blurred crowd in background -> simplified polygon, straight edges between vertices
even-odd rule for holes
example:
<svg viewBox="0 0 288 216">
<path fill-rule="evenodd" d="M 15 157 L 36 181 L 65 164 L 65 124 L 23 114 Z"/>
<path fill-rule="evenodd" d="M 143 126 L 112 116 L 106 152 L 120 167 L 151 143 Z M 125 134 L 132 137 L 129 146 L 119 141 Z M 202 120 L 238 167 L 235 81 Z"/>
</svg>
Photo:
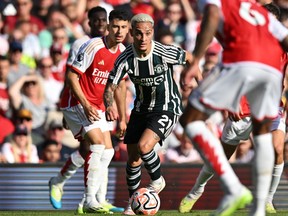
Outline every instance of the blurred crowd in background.
<svg viewBox="0 0 288 216">
<path fill-rule="evenodd" d="M 0 163 L 52 163 L 65 161 L 79 144 L 73 137 L 71 132 L 63 127 L 62 114 L 58 107 L 60 96 L 64 83 L 66 67 L 66 62 L 71 44 L 77 39 L 89 33 L 87 11 L 96 6 L 100 6 L 106 9 L 108 13 L 113 9 L 120 8 L 131 11 L 131 14 L 146 13 L 152 16 L 155 21 L 155 40 L 165 44 L 174 44 L 192 52 L 195 44 L 196 37 L 200 27 L 201 17 L 197 11 L 196 0 L 60 0 L 0 0 L 0 7 L 0 151 Z M 183 133 L 181 126 L 177 125 L 162 147 L 157 147 L 158 154 L 163 162 L 178 163 L 201 163 L 201 158 L 191 143 Z M 203 76 L 211 70 L 215 65 L 221 61 L 221 47 L 215 39 L 210 45 L 201 64 Z M 237 163 L 249 163 L 253 157 L 253 138 L 240 144 L 237 151 L 230 161 Z M 217 112 L 206 122 L 216 136 L 220 137 L 223 123 L 228 116 L 224 113 Z M 115 125 L 115 130 L 112 136 L 115 149 L 114 161 L 127 161 L 126 145 L 118 138 Z M 127 117 L 133 107 L 134 93 L 131 83 L 127 79 Z M 288 28 L 288 0 L 281 0 L 279 6 L 282 14 L 281 20 Z M 175 80 L 179 83 L 181 71 L 185 68 L 179 66 L 174 68 Z M 184 107 L 190 92 L 182 92 Z M 286 147 L 285 160 L 288 161 L 288 147 Z M 132 42 L 128 36 L 126 43 Z M 197 81 L 193 87 L 197 86 Z"/>
</svg>

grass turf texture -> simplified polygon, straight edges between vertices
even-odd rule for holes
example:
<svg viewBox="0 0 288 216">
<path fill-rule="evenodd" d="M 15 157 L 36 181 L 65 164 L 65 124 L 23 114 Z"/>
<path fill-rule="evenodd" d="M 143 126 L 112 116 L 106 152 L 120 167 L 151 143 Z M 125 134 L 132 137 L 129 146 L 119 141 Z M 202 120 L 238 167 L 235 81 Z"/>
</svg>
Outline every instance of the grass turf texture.
<svg viewBox="0 0 288 216">
<path fill-rule="evenodd" d="M 3 216 L 59 216 L 57 215 L 62 216 L 81 215 L 80 214 L 76 214 L 75 211 L 54 210 L 50 211 L 45 211 L 41 210 L 37 211 L 30 211 L 24 210 L 22 211 L 0 211 L 0 215 Z M 182 216 L 186 215 L 201 216 L 208 216 L 214 211 L 200 210 L 196 210 L 191 213 L 188 213 L 182 214 L 175 210 L 176 211 L 170 210 L 161 210 L 155 215 L 160 216 L 178 216 L 182 215 Z M 267 216 L 269 215 L 274 216 L 287 216 L 288 214 L 288 210 L 278 210 L 276 214 L 267 214 Z M 240 210 L 233 214 L 233 216 L 246 216 L 248 215 L 248 211 L 246 210 Z M 102 215 L 109 216 L 106 214 L 97 214 L 93 213 L 95 214 L 84 214 L 87 215 Z M 115 213 L 112 215 L 123 215 L 120 213 Z"/>
</svg>

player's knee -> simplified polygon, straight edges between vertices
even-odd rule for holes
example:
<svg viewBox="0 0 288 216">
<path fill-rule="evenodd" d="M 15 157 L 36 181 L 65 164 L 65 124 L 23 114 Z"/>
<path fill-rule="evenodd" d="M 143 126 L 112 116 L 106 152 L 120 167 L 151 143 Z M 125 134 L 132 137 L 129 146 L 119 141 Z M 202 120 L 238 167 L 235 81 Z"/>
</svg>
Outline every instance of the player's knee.
<svg viewBox="0 0 288 216">
<path fill-rule="evenodd" d="M 150 143 L 146 142 L 140 142 L 142 143 L 138 143 L 138 150 L 140 155 L 143 155 L 148 153 L 153 149 L 155 145 L 151 145 Z"/>
<path fill-rule="evenodd" d="M 86 158 L 86 156 L 90 150 L 90 146 L 89 142 L 88 142 L 84 140 L 85 141 L 81 141 L 79 149 L 79 152 L 83 158 Z"/>
<path fill-rule="evenodd" d="M 277 157 L 282 156 L 284 151 L 284 146 L 282 145 L 275 145 L 274 148 L 276 158 Z"/>
</svg>

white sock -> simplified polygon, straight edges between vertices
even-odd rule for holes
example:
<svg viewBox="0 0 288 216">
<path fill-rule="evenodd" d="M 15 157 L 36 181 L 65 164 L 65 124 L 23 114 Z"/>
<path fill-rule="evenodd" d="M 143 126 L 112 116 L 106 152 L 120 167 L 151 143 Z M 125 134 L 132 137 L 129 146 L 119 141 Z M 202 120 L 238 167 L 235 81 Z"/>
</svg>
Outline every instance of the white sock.
<svg viewBox="0 0 288 216">
<path fill-rule="evenodd" d="M 79 151 L 78 150 L 74 152 L 71 154 L 71 159 L 73 164 L 75 164 L 75 166 L 80 167 L 82 167 L 84 165 L 85 161 L 85 160 L 81 155 Z"/>
<path fill-rule="evenodd" d="M 242 186 L 242 185 L 233 170 L 224 153 L 223 148 L 218 138 L 216 138 L 206 126 L 203 121 L 196 121 L 191 123 L 190 123 L 185 127 L 185 131 L 187 135 L 191 140 L 194 145 L 207 165 L 212 167 L 215 172 L 219 177 L 222 184 L 223 188 L 226 193 L 234 194 L 238 193 Z"/>
<path fill-rule="evenodd" d="M 100 160 L 102 156 L 105 146 L 101 144 L 92 144 L 94 145 L 90 145 L 90 151 L 85 161 L 84 173 L 85 187 L 86 199 L 87 203 L 91 202 L 92 201 L 96 202 L 96 192 L 97 192 L 99 188 L 101 183 L 100 181 L 102 173 L 101 172 Z"/>
<path fill-rule="evenodd" d="M 198 176 L 195 184 L 187 196 L 188 197 L 192 199 L 198 199 L 202 194 L 204 192 L 205 186 L 210 179 L 214 176 L 214 172 L 212 168 L 211 168 L 205 164 L 204 165 L 201 170 Z"/>
<path fill-rule="evenodd" d="M 61 170 L 58 174 L 56 178 L 56 181 L 58 185 L 60 185 L 65 186 L 63 185 L 67 182 L 65 181 L 69 179 L 76 173 L 77 169 L 83 166 L 85 161 L 80 154 L 78 150 L 74 152 L 73 152 L 67 160 Z"/>
<path fill-rule="evenodd" d="M 273 170 L 272 178 L 269 192 L 267 200 L 267 203 L 272 203 L 274 195 L 278 187 L 281 177 L 284 167 L 284 162 L 280 164 L 275 164 Z"/>
<path fill-rule="evenodd" d="M 255 188 L 254 195 L 254 200 L 253 204 L 252 213 L 256 215 L 265 215 L 265 206 L 271 182 L 272 177 L 272 173 L 274 161 L 274 150 L 272 142 L 272 137 L 271 133 L 263 134 L 262 135 L 254 136 L 255 149 L 255 153 L 253 167 L 253 180 Z"/>
<path fill-rule="evenodd" d="M 102 203 L 106 201 L 107 188 L 108 184 L 108 167 L 114 155 L 114 149 L 112 148 L 110 149 L 105 149 L 102 156 L 100 163 L 101 169 L 102 167 L 101 183 L 99 190 L 97 192 L 96 196 L 99 203 Z"/>
</svg>

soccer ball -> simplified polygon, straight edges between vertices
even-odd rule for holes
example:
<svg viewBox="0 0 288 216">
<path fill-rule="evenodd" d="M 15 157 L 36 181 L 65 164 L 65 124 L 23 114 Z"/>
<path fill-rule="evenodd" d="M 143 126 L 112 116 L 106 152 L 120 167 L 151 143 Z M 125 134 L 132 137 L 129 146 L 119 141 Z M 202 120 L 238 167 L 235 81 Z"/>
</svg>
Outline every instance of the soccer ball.
<svg viewBox="0 0 288 216">
<path fill-rule="evenodd" d="M 134 192 L 134 193 L 132 196 L 132 200 L 131 207 L 135 214 L 140 215 L 153 215 L 157 213 L 160 207 L 160 199 L 158 195 L 153 189 L 145 188 L 141 188 Z"/>
</svg>

